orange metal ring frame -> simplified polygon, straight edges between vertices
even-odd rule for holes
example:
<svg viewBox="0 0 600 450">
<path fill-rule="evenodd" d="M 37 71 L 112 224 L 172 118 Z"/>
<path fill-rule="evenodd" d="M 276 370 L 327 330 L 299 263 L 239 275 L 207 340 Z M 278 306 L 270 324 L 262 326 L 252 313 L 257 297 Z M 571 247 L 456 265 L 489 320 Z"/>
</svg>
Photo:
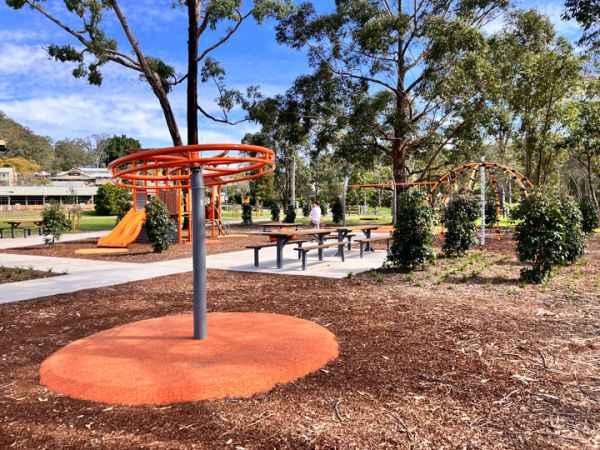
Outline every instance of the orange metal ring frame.
<svg viewBox="0 0 600 450">
<path fill-rule="evenodd" d="M 202 166 L 204 170 L 203 175 L 206 186 L 217 186 L 257 178 L 273 172 L 275 168 L 275 154 L 272 150 L 259 146 L 240 144 L 200 144 L 194 145 L 143 150 L 136 150 L 110 163 L 109 169 L 114 179 L 120 179 L 114 183 L 122 187 L 134 190 L 173 189 L 186 189 L 190 187 L 189 174 L 184 171 L 193 166 Z M 247 154 L 230 155 L 231 150 Z"/>
</svg>

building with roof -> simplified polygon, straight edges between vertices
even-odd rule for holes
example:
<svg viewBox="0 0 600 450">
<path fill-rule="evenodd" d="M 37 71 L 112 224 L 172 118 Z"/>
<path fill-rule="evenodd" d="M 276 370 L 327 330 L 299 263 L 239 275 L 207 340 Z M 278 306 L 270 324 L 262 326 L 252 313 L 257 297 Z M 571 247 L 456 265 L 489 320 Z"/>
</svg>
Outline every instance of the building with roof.
<svg viewBox="0 0 600 450">
<path fill-rule="evenodd" d="M 63 186 L 41 185 L 39 186 L 0 186 L 0 210 L 42 209 L 44 205 L 51 202 L 55 202 L 62 205 L 67 204 L 79 204 L 85 208 L 92 208 L 94 203 L 94 198 L 97 193 L 98 186 Z"/>
<path fill-rule="evenodd" d="M 17 173 L 14 167 L 0 167 L 0 186 L 16 186 L 17 182 Z"/>
<path fill-rule="evenodd" d="M 37 176 L 41 178 L 46 178 L 50 181 L 51 185 L 58 186 L 96 186 L 104 184 L 110 181 L 111 177 L 110 173 L 107 168 L 85 167 L 79 167 L 71 169 L 71 170 L 48 175 L 45 173 L 38 172 Z"/>
</svg>

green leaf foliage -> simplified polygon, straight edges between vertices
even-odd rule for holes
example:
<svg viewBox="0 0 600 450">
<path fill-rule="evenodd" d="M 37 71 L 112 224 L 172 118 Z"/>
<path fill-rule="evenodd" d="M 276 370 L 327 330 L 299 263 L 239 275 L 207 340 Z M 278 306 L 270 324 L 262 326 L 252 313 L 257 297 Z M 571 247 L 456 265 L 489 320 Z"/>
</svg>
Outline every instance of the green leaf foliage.
<svg viewBox="0 0 600 450">
<path fill-rule="evenodd" d="M 253 221 L 252 216 L 252 208 L 250 204 L 243 204 L 242 207 L 242 224 L 245 225 L 252 225 Z"/>
<path fill-rule="evenodd" d="M 584 233 L 588 234 L 593 233 L 598 226 L 599 217 L 597 208 L 593 201 L 589 197 L 585 197 L 580 203 L 579 207 L 581 212 L 582 218 L 582 228 Z"/>
<path fill-rule="evenodd" d="M 559 267 L 569 262 L 575 261 L 583 252 L 585 244 L 581 227 L 581 214 L 572 199 L 561 198 L 546 192 L 540 191 L 523 200 L 513 211 L 513 217 L 520 221 L 515 227 L 515 238 L 517 242 L 517 253 L 520 262 L 529 264 L 530 268 L 521 269 L 521 280 L 529 282 L 540 283 L 544 281 Z"/>
<path fill-rule="evenodd" d="M 271 216 L 271 220 L 277 222 L 280 220 L 280 214 L 281 210 L 279 206 L 275 201 L 270 207 Z"/>
<path fill-rule="evenodd" d="M 293 205 L 291 203 L 287 206 L 286 211 L 286 215 L 284 219 L 284 223 L 295 223 L 296 215 L 295 209 Z"/>
<path fill-rule="evenodd" d="M 98 215 L 122 215 L 126 204 L 128 205 L 131 200 L 131 195 L 130 191 L 124 188 L 109 183 L 99 186 L 95 199 L 95 209 Z"/>
<path fill-rule="evenodd" d="M 310 201 L 304 200 L 302 202 L 302 211 L 303 217 L 309 217 L 311 209 Z"/>
<path fill-rule="evenodd" d="M 340 224 L 343 220 L 343 207 L 342 203 L 339 198 L 333 203 L 331 210 L 332 210 L 332 214 L 333 222 L 337 224 Z"/>
<path fill-rule="evenodd" d="M 479 215 L 479 208 L 476 200 L 464 196 L 460 196 L 450 201 L 444 210 L 441 221 L 445 228 L 443 250 L 444 254 L 448 257 L 455 257 L 466 253 L 467 250 L 477 242 L 476 237 L 476 221 Z"/>
<path fill-rule="evenodd" d="M 146 219 L 145 226 L 149 240 L 155 253 L 160 253 L 169 249 L 171 245 L 171 235 L 176 229 L 175 225 L 169 214 L 166 205 L 158 197 L 153 197 L 146 206 Z"/>
<path fill-rule="evenodd" d="M 387 261 L 393 266 L 405 271 L 409 271 L 423 266 L 428 263 L 435 257 L 432 249 L 433 239 L 434 212 L 428 202 L 424 193 L 415 188 L 411 188 L 400 195 L 396 224 L 392 236 L 392 242 Z"/>
<path fill-rule="evenodd" d="M 45 207 L 41 214 L 42 220 L 42 233 L 44 237 L 44 241 L 46 245 L 54 245 L 57 240 L 59 240 L 62 234 L 70 229 L 70 223 L 65 214 L 57 203 L 51 203 Z"/>
</svg>

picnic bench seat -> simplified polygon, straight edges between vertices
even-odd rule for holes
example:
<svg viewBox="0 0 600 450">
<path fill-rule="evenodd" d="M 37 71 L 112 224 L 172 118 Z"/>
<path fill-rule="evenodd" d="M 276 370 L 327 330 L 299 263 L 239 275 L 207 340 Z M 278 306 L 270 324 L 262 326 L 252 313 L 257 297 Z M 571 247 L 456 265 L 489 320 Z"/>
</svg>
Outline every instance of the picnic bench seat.
<svg viewBox="0 0 600 450">
<path fill-rule="evenodd" d="M 4 231 L 6 231 L 10 232 L 11 228 L 9 227 L 0 227 L 0 238 L 4 238 Z"/>
<path fill-rule="evenodd" d="M 348 251 L 350 251 L 352 242 L 351 239 L 357 235 L 354 234 L 348 234 L 344 237 L 347 238 L 347 247 Z M 327 240 L 338 239 L 338 236 L 334 234 L 335 235 L 326 236 L 325 235 L 324 240 Z"/>
<path fill-rule="evenodd" d="M 41 226 L 33 225 L 27 225 L 29 226 L 17 227 L 16 230 L 23 230 L 24 234 L 24 238 L 31 235 L 31 230 L 37 230 L 39 235 L 41 236 L 42 234 L 42 228 Z"/>
<path fill-rule="evenodd" d="M 254 244 L 246 246 L 246 248 L 254 250 L 254 266 L 259 268 L 259 252 L 262 248 L 273 247 L 277 246 L 277 242 L 268 242 L 270 243 Z M 303 240 L 290 240 L 285 244 L 298 244 L 301 248 L 303 244 L 308 241 Z M 300 254 L 298 258 L 300 260 Z"/>
<path fill-rule="evenodd" d="M 306 272 L 306 256 L 309 250 L 319 250 L 319 260 L 322 261 L 323 255 L 321 250 L 325 248 L 338 247 L 342 262 L 345 261 L 345 257 L 344 252 L 345 243 L 339 242 L 334 243 L 316 244 L 314 245 L 300 246 L 294 249 L 294 250 L 298 251 L 299 258 L 302 257 L 302 270 Z"/>
<path fill-rule="evenodd" d="M 370 244 L 374 242 L 381 242 L 386 241 L 387 245 L 387 251 L 389 252 L 390 248 L 391 236 L 383 236 L 381 237 L 366 238 L 364 239 L 356 240 L 360 247 L 360 258 L 364 257 L 363 256 L 364 250 L 365 245 Z"/>
</svg>

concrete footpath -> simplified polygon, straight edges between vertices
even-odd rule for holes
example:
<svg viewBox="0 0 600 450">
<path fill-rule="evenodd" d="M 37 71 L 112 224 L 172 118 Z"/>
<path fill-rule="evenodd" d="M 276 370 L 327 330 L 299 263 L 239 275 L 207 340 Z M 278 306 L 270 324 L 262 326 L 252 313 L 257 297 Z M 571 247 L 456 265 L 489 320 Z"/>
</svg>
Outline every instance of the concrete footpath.
<svg viewBox="0 0 600 450">
<path fill-rule="evenodd" d="M 37 298 L 88 289 L 122 284 L 146 279 L 193 271 L 192 258 L 188 258 L 150 263 L 134 263 L 103 261 L 84 259 L 26 255 L 5 253 L 0 255 L 0 266 L 15 267 L 45 271 L 49 270 L 60 275 L 52 277 L 4 284 L 0 284 L 0 304 Z M 359 258 L 359 252 L 356 248 L 346 254 L 346 261 L 342 263 L 339 257 L 333 256 L 337 249 L 326 249 L 323 262 L 318 260 L 316 251 L 308 253 L 307 271 L 301 271 L 301 263 L 291 245 L 284 248 L 284 269 L 276 269 L 275 247 L 262 249 L 260 253 L 260 267 L 253 267 L 253 250 L 247 250 L 211 255 L 207 256 L 207 268 L 212 269 L 286 275 L 312 276 L 328 278 L 344 278 L 351 272 L 355 274 L 380 267 L 386 259 L 386 251 L 365 252 L 364 258 Z M 6 249 L 39 244 L 43 241 L 33 237 L 22 239 L 0 239 L 0 248 Z M 65 235 L 60 241 L 71 241 L 99 237 L 107 232 L 98 233 L 81 233 Z"/>
</svg>

